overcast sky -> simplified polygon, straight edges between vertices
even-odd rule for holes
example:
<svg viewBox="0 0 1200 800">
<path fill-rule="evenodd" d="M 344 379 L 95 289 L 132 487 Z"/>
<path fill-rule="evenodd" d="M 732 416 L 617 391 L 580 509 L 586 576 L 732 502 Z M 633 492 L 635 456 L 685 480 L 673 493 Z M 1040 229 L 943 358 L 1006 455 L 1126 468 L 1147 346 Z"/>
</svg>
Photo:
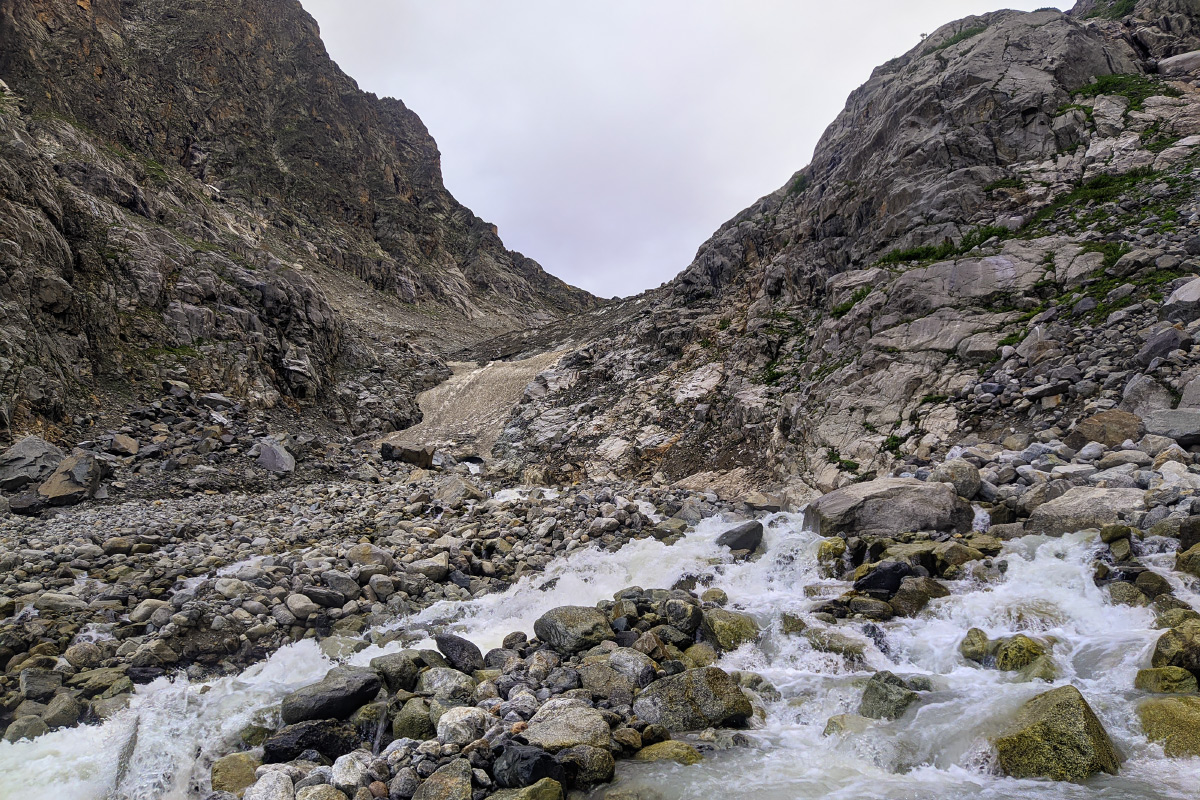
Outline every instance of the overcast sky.
<svg viewBox="0 0 1200 800">
<path fill-rule="evenodd" d="M 629 295 L 661 284 L 688 265 L 701 243 L 736 212 L 778 187 L 810 160 L 816 140 L 875 66 L 902 53 L 945 22 L 1002 7 L 1001 0 L 425 0 L 301 0 L 318 21 L 331 56 L 366 90 L 399 98 L 420 115 L 439 144 L 447 189 L 479 216 L 497 225 L 506 245 L 539 261 L 549 271 L 600 296 Z M 1047 0 L 1015 0 L 1006 6 L 1028 10 L 1048 6 Z"/>
</svg>

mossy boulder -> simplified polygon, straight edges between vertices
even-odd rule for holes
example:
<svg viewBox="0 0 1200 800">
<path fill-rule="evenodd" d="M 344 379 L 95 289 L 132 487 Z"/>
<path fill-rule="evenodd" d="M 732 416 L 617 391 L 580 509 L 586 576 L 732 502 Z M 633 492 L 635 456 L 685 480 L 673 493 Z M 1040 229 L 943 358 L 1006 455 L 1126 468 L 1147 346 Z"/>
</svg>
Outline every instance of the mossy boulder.
<svg viewBox="0 0 1200 800">
<path fill-rule="evenodd" d="M 604 613 L 595 608 L 579 606 L 564 606 L 548 611 L 534 623 L 534 631 L 538 638 L 560 653 L 569 654 L 590 648 L 607 639 L 613 638 L 614 634 Z"/>
<path fill-rule="evenodd" d="M 1200 756 L 1200 697 L 1181 696 L 1177 697 L 1156 697 L 1145 700 L 1138 706 L 1138 714 L 1147 737 L 1163 746 L 1165 754 L 1170 757 L 1183 757 Z"/>
<path fill-rule="evenodd" d="M 1144 691 L 1161 694 L 1173 693 L 1186 694 L 1192 694 L 1200 692 L 1196 677 L 1185 669 L 1169 666 L 1165 667 L 1138 670 L 1135 680 L 1135 688 Z"/>
<path fill-rule="evenodd" d="M 543 778 L 530 786 L 514 789 L 502 789 L 490 795 L 490 800 L 563 800 L 564 795 L 561 783 L 550 778 Z"/>
<path fill-rule="evenodd" d="M 248 753 L 234 753 L 225 756 L 214 762 L 211 769 L 211 785 L 214 792 L 228 792 L 238 797 L 242 797 L 246 789 L 256 782 L 256 771 L 261 764 L 260 760 Z"/>
<path fill-rule="evenodd" d="M 698 750 L 689 744 L 678 740 L 668 740 L 641 749 L 633 757 L 635 761 L 651 762 L 669 760 L 686 765 L 690 765 L 700 762 L 703 757 Z"/>
<path fill-rule="evenodd" d="M 392 721 L 392 734 L 394 739 L 409 738 L 417 740 L 427 740 L 436 737 L 436 729 L 430 717 L 430 708 L 428 703 L 424 698 L 414 697 L 407 701 Z"/>
<path fill-rule="evenodd" d="M 995 651 L 996 665 L 998 669 L 1006 671 L 1017 671 L 1029 666 L 1047 653 L 1046 647 L 1040 643 L 1023 634 L 1017 635 L 1000 640 Z"/>
<path fill-rule="evenodd" d="M 902 716 L 909 707 L 919 699 L 919 695 L 910 689 L 902 679 L 888 671 L 881 671 L 872 676 L 865 686 L 858 714 L 866 718 L 894 720 Z"/>
<path fill-rule="evenodd" d="M 1177 554 L 1176 562 L 1175 569 L 1184 572 L 1194 576 L 1200 577 L 1200 543 L 1185 551 Z"/>
<path fill-rule="evenodd" d="M 856 714 L 839 714 L 830 717 L 823 732 L 823 736 L 854 734 L 861 734 L 870 728 L 873 723 L 872 719 Z"/>
<path fill-rule="evenodd" d="M 801 633 L 814 650 L 839 655 L 851 662 L 862 662 L 865 652 L 865 644 L 829 628 L 809 627 Z"/>
<path fill-rule="evenodd" d="M 1021 708 L 1009 732 L 995 741 L 1001 769 L 1007 775 L 1017 778 L 1043 777 L 1058 780 L 1080 782 L 1101 771 L 1116 775 L 1119 769 L 1119 760 L 1114 746 L 1103 726 L 1081 693 L 1073 686 L 1062 686 L 1034 697 Z"/>
<path fill-rule="evenodd" d="M 748 615 L 717 608 L 704 610 L 703 615 L 702 630 L 705 637 L 721 650 L 733 650 L 745 643 L 755 641 L 760 633 L 759 625 Z"/>
<path fill-rule="evenodd" d="M 978 628 L 970 628 L 959 647 L 960 654 L 967 660 L 982 663 L 993 654 L 993 646 L 985 632 Z"/>
<path fill-rule="evenodd" d="M 1159 638 L 1152 656 L 1152 667 L 1173 666 L 1183 668 L 1196 675 L 1200 674 L 1200 619 L 1187 619 L 1178 625 L 1168 630 Z"/>
<path fill-rule="evenodd" d="M 633 710 L 640 719 L 651 724 L 661 725 L 672 731 L 701 729 L 711 727 L 735 727 L 744 725 L 753 713 L 751 703 L 735 680 L 727 673 L 715 666 L 692 670 L 662 678 L 650 684 L 634 701 Z"/>
</svg>

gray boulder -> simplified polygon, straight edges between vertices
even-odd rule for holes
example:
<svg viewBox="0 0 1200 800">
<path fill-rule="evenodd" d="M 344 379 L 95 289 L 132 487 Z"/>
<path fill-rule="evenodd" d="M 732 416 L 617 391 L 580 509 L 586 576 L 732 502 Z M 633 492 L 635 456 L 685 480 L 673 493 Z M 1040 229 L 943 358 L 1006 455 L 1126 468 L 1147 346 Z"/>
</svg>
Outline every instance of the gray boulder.
<svg viewBox="0 0 1200 800">
<path fill-rule="evenodd" d="M 762 543 L 764 531 L 762 523 L 756 520 L 752 520 L 740 524 L 720 534 L 716 540 L 717 545 L 726 547 L 734 551 L 755 551 Z"/>
<path fill-rule="evenodd" d="M 736 681 L 724 671 L 715 667 L 689 670 L 654 681 L 634 701 L 633 710 L 640 719 L 650 724 L 662 725 L 672 731 L 696 730 L 711 727 L 739 727 L 745 724 L 752 714 L 751 704 Z"/>
<path fill-rule="evenodd" d="M 847 486 L 820 497 L 810 507 L 816 516 L 822 536 L 831 536 L 839 533 L 882 534 L 927 530 L 965 532 L 969 530 L 973 519 L 973 512 L 969 503 L 959 497 L 958 492 L 950 485 L 905 478 L 884 478 Z"/>
<path fill-rule="evenodd" d="M 973 498 L 980 490 L 982 483 L 980 472 L 974 465 L 962 458 L 947 461 L 936 467 L 928 479 L 934 482 L 948 483 L 954 486 L 955 490 L 959 496 L 969 499 Z"/>
<path fill-rule="evenodd" d="M 1148 433 L 1168 437 L 1173 439 L 1185 448 L 1195 444 L 1200 444 L 1200 409 L 1182 409 L 1155 411 L 1145 418 L 1145 426 Z"/>
<path fill-rule="evenodd" d="M 569 654 L 592 647 L 615 635 L 604 613 L 593 607 L 565 606 L 553 609 L 547 612 L 534 623 L 534 629 L 536 636 L 558 652 Z"/>
<path fill-rule="evenodd" d="M 890 672 L 884 671 L 875 674 L 867 683 L 862 698 L 859 711 L 860 715 L 868 718 L 894 720 L 903 715 L 907 708 L 919 699 L 919 695 L 908 687 L 903 680 Z"/>
<path fill-rule="evenodd" d="M 100 485 L 100 481 L 110 473 L 109 465 L 92 454 L 81 450 L 75 450 L 71 455 L 61 461 L 53 473 L 37 489 L 37 495 L 49 505 L 54 506 L 74 505 L 94 496 Z"/>
<path fill-rule="evenodd" d="M 38 436 L 27 436 L 0 454 L 0 490 L 12 492 L 16 491 L 29 484 L 41 483 L 52 474 L 64 457 L 63 451 Z"/>
<path fill-rule="evenodd" d="M 578 700 L 552 699 L 543 705 L 530 720 L 527 729 L 521 734 L 527 743 L 551 753 L 581 745 L 608 748 L 611 742 L 610 728 L 604 716 L 597 710 Z"/>
<path fill-rule="evenodd" d="M 1114 489 L 1090 487 L 1073 487 L 1061 496 L 1040 505 L 1033 511 L 1025 526 L 1025 533 L 1032 535 L 1059 536 L 1086 528 L 1098 528 L 1120 522 L 1123 516 L 1130 512 L 1144 510 L 1144 491 L 1139 489 Z"/>
<path fill-rule="evenodd" d="M 282 474 L 294 473 L 296 464 L 295 459 L 281 443 L 273 438 L 268 437 L 259 440 L 255 447 L 258 465 L 271 472 Z"/>
<path fill-rule="evenodd" d="M 282 719 L 286 725 L 309 720 L 345 719 L 361 706 L 374 699 L 381 686 L 380 678 L 373 670 L 339 667 L 330 670 L 322 681 L 302 688 L 286 696 L 281 703 Z"/>
</svg>

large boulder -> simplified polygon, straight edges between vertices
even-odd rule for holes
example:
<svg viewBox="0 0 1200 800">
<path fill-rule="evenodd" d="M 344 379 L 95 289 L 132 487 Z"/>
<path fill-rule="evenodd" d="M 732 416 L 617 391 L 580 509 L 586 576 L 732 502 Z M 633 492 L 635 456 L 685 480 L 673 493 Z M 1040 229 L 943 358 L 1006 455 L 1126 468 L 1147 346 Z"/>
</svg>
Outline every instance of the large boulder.
<svg viewBox="0 0 1200 800">
<path fill-rule="evenodd" d="M 611 743 L 610 727 L 601 712 L 576 700 L 558 700 L 552 699 L 542 706 L 532 718 L 522 736 L 528 744 L 552 753 L 568 748 L 583 745 L 607 748 Z"/>
<path fill-rule="evenodd" d="M 1200 315 L 1200 278 L 1196 278 L 1174 290 L 1163 304 L 1162 311 L 1168 320 L 1175 322 L 1189 322 Z M 1163 69 L 1170 71 L 1170 62 L 1176 62 L 1180 59 L 1190 59 L 1194 62 L 1200 53 L 1191 53 L 1159 61 L 1159 73 L 1170 74 Z"/>
<path fill-rule="evenodd" d="M 929 481 L 947 483 L 953 485 L 958 495 L 968 499 L 974 498 L 982 486 L 980 471 L 972 463 L 960 458 L 947 461 L 936 467 L 929 477 Z"/>
<path fill-rule="evenodd" d="M 1144 501 L 1145 492 L 1139 489 L 1116 489 L 1078 486 L 1067 490 L 1064 494 L 1037 507 L 1032 513 L 1025 526 L 1025 533 L 1032 535 L 1059 536 L 1086 528 L 1099 528 L 1120 522 L 1126 513 L 1145 510 Z"/>
<path fill-rule="evenodd" d="M 16 491 L 27 485 L 41 483 L 53 473 L 65 456 L 63 451 L 38 436 L 29 436 L 22 439 L 0 454 L 0 490 L 9 492 Z"/>
<path fill-rule="evenodd" d="M 110 473 L 109 465 L 90 453 L 77 449 L 69 456 L 61 461 L 53 473 L 37 489 L 37 495 L 49 505 L 54 506 L 74 505 L 94 496 L 100 485 L 100 481 Z"/>
<path fill-rule="evenodd" d="M 606 615 L 594 607 L 572 606 L 565 606 L 553 609 L 547 612 L 534 623 L 534 630 L 537 637 L 560 653 L 569 654 L 590 648 L 615 635 L 610 626 Z"/>
<path fill-rule="evenodd" d="M 223 791 L 239 796 L 250 786 L 256 782 L 256 770 L 261 766 L 261 762 L 250 753 L 231 753 L 216 760 L 213 764 L 211 770 L 211 784 L 213 791 Z"/>
<path fill-rule="evenodd" d="M 1142 420 L 1135 415 L 1124 411 L 1114 409 L 1104 411 L 1080 421 L 1064 440 L 1065 444 L 1073 449 L 1078 450 L 1090 442 L 1097 442 L 1110 448 L 1118 446 L 1127 440 L 1139 440 L 1146 431 Z"/>
<path fill-rule="evenodd" d="M 702 630 L 706 638 L 722 650 L 733 650 L 745 643 L 754 641 L 758 637 L 760 630 L 758 624 L 748 615 L 719 608 L 703 610 Z"/>
<path fill-rule="evenodd" d="M 415 650 L 405 650 L 398 652 L 376 657 L 371 660 L 369 665 L 383 680 L 389 692 L 394 693 L 401 691 L 410 692 L 414 689 L 421 671 L 427 666 L 420 653 Z"/>
<path fill-rule="evenodd" d="M 662 725 L 672 731 L 696 730 L 711 727 L 738 727 L 744 725 L 753 712 L 750 702 L 736 681 L 724 671 L 714 666 L 687 671 L 662 678 L 650 684 L 634 701 L 633 710 L 640 719 L 650 724 Z"/>
<path fill-rule="evenodd" d="M 845 533 L 885 535 L 893 533 L 926 530 L 967 532 L 973 520 L 973 512 L 969 503 L 962 499 L 951 485 L 940 483 L 929 483 L 907 478 L 884 478 L 851 485 L 829 493 L 816 500 L 811 507 L 823 536 Z"/>
<path fill-rule="evenodd" d="M 893 720 L 899 718 L 914 703 L 919 699 L 919 695 L 908 687 L 902 679 L 890 672 L 884 671 L 875 674 L 866 684 L 860 705 L 859 714 L 865 718 Z"/>
<path fill-rule="evenodd" d="M 438 649 L 454 669 L 470 674 L 485 667 L 483 656 L 480 650 L 475 644 L 464 638 L 452 634 L 445 633 L 435 636 L 435 642 Z"/>
<path fill-rule="evenodd" d="M 1163 633 L 1157 641 L 1152 657 L 1152 667 L 1180 667 L 1200 677 L 1200 620 L 1188 619 Z"/>
<path fill-rule="evenodd" d="M 1138 706 L 1138 714 L 1144 731 L 1150 740 L 1161 743 L 1166 755 L 1170 757 L 1189 757 L 1200 756 L 1200 697 L 1190 696 L 1156 697 L 1145 700 Z"/>
<path fill-rule="evenodd" d="M 566 779 L 562 765 L 550 754 L 541 748 L 513 743 L 506 743 L 492 764 L 492 773 L 498 786 L 505 788 L 518 788 L 532 785 L 543 779 L 547 778 L 564 783 Z"/>
<path fill-rule="evenodd" d="M 734 551 L 755 551 L 762 542 L 764 531 L 762 523 L 756 520 L 752 520 L 740 524 L 723 532 L 716 540 L 717 545 L 726 547 Z"/>
<path fill-rule="evenodd" d="M 1197 544 L 1185 551 L 1177 553 L 1175 569 L 1187 573 L 1200 578 L 1200 544 Z"/>
<path fill-rule="evenodd" d="M 457 758 L 435 771 L 422 783 L 411 800 L 472 800 L 472 765 L 466 758 Z"/>
<path fill-rule="evenodd" d="M 329 671 L 322 681 L 302 688 L 284 697 L 281 705 L 282 717 L 285 724 L 292 724 L 308 720 L 345 719 L 360 707 L 371 701 L 377 695 L 382 684 L 379 677 L 373 670 L 338 667 Z"/>
<path fill-rule="evenodd" d="M 1115 775 L 1119 768 L 1119 760 L 1113 744 L 1103 726 L 1079 690 L 1068 685 L 1037 695 L 1021 708 L 1009 732 L 995 742 L 1000 766 L 1005 774 L 1017 778 L 1043 777 L 1058 780 L 1080 782 L 1101 771 Z"/>
<path fill-rule="evenodd" d="M 1163 410 L 1151 413 L 1145 420 L 1146 431 L 1152 434 L 1169 437 L 1185 448 L 1200 443 L 1200 409 L 1181 409 Z"/>
<path fill-rule="evenodd" d="M 263 762 L 268 763 L 281 763 L 291 761 L 307 750 L 314 750 L 332 761 L 357 748 L 360 743 L 360 738 L 353 725 L 333 720 L 311 720 L 284 727 L 263 742 Z"/>
</svg>

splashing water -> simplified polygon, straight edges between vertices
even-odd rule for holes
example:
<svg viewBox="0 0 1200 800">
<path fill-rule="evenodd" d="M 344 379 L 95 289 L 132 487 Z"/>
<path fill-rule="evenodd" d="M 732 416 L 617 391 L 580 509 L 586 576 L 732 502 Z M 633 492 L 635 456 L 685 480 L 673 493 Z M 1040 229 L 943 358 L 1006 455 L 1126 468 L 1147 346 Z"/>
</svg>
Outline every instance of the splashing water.
<svg viewBox="0 0 1200 800">
<path fill-rule="evenodd" d="M 864 664 L 849 667 L 840 657 L 813 650 L 804 637 L 783 635 L 779 619 L 785 613 L 803 616 L 823 597 L 838 596 L 848 585 L 822 576 L 815 558 L 820 540 L 799 515 L 775 514 L 764 518 L 766 554 L 754 561 L 736 562 L 714 540 L 729 524 L 710 518 L 672 547 L 652 539 L 633 541 L 614 554 L 591 548 L 554 561 L 540 574 L 526 576 L 504 593 L 462 602 L 444 602 L 390 625 L 419 635 L 450 627 L 487 650 L 515 629 L 531 633 L 535 618 L 556 605 L 591 605 L 628 586 L 669 587 L 685 577 L 726 590 L 733 606 L 755 616 L 766 631 L 760 642 L 725 655 L 722 667 L 760 672 L 782 692 L 751 735 L 752 747 L 717 751 L 695 766 L 619 762 L 616 786 L 597 789 L 589 798 L 601 798 L 609 788 L 633 789 L 664 800 L 722 797 L 734 800 L 796 800 L 800 798 L 957 800 L 969 794 L 987 800 L 1031 799 L 1194 800 L 1200 777 L 1200 759 L 1168 759 L 1142 735 L 1135 711 L 1140 694 L 1131 689 L 1137 668 L 1146 666 L 1158 635 L 1150 610 L 1115 605 L 1091 581 L 1096 535 L 1081 533 L 1058 538 L 1029 537 L 1006 544 L 991 578 L 951 582 L 952 596 L 932 601 L 920 617 L 872 624 L 844 621 L 837 630 L 864 646 Z M 32 742 L 0 743 L 0 800 L 46 795 L 51 790 L 74 800 L 185 798 L 204 794 L 210 761 L 233 747 L 238 732 L 292 689 L 319 679 L 332 664 L 311 641 L 290 646 L 240 675 L 200 685 L 162 679 L 141 688 L 131 708 L 101 726 L 58 731 Z M 1003 778 L 995 775 L 990 743 L 1024 701 L 1051 687 L 1043 682 L 1022 683 L 1012 674 L 969 666 L 957 652 L 967 628 L 979 627 L 992 637 L 1023 631 L 1055 643 L 1052 654 L 1061 675 L 1054 685 L 1073 683 L 1084 693 L 1125 759 L 1118 776 L 1098 775 L 1083 785 Z M 933 686 L 916 709 L 895 722 L 876 722 L 862 734 L 822 736 L 830 715 L 856 712 L 864 678 L 879 669 L 929 677 Z M 1169 544 L 1147 541 L 1144 562 L 1168 577 L 1180 597 L 1194 604 L 1200 597 L 1170 568 Z M 373 646 L 349 658 L 362 665 L 383 650 Z"/>
</svg>

